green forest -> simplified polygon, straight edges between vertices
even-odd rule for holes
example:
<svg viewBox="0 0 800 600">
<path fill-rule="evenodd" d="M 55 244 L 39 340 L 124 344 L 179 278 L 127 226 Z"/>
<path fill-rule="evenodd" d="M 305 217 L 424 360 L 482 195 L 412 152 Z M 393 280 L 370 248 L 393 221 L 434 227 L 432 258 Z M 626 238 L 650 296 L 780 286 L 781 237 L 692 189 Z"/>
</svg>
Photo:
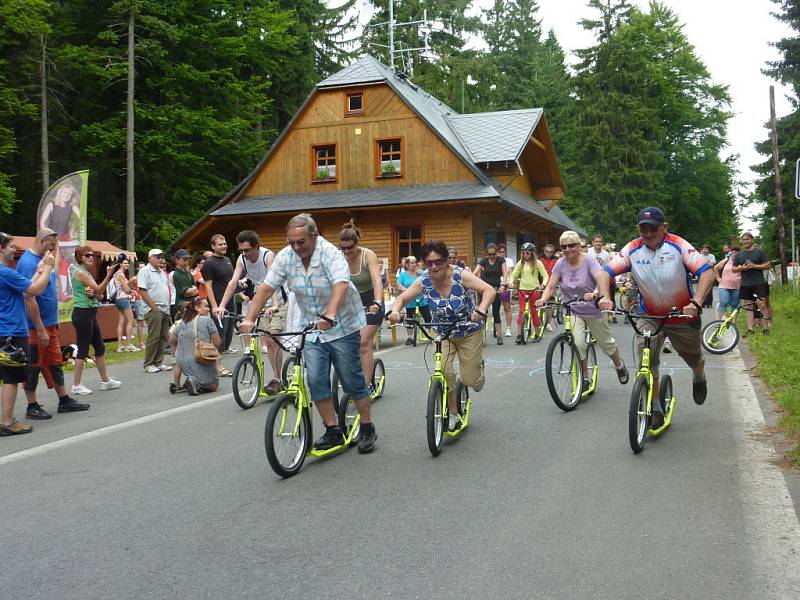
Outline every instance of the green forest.
<svg viewBox="0 0 800 600">
<path fill-rule="evenodd" d="M 366 52 L 388 64 L 386 27 L 358 27 L 357 15 L 364 2 L 327 3 L 321 0 L 72 0 L 0 0 L 0 227 L 20 235 L 33 233 L 38 202 L 48 183 L 73 170 L 90 169 L 88 237 L 126 246 L 126 199 L 128 192 L 128 130 L 133 124 L 133 185 L 137 248 L 166 245 L 243 179 L 255 166 L 317 82 Z M 476 12 L 473 0 L 396 0 L 394 17 L 399 21 L 417 20 L 425 10 L 432 26 L 399 28 L 396 37 L 401 47 L 418 47 L 426 33 L 430 51 L 404 54 L 396 63 L 421 87 L 459 111 L 469 112 L 544 107 L 567 188 L 563 209 L 587 230 L 621 241 L 631 238 L 636 211 L 646 204 L 663 207 L 675 231 L 695 242 L 719 246 L 737 232 L 736 208 L 738 187 L 735 163 L 724 159 L 731 102 L 725 85 L 713 80 L 667 3 L 653 2 L 643 11 L 624 0 L 587 0 L 580 23 L 594 35 L 592 47 L 564 49 L 553 32 L 542 29 L 536 0 L 495 0 L 490 8 Z M 768 139 L 758 146 L 766 157 L 759 171 L 764 177 L 746 201 L 766 203 L 762 232 L 774 232 L 773 194 Z M 797 91 L 798 38 L 778 42 L 786 60 L 764 68 Z M 780 120 L 781 153 L 794 157 L 800 152 L 800 129 L 796 112 Z M 800 31 L 800 3 L 775 0 L 778 16 Z M 388 21 L 388 0 L 366 0 L 373 5 L 372 25 Z M 793 176 L 784 163 L 785 199 L 790 199 Z M 579 62 L 568 67 L 565 53 L 575 51 Z M 787 204 L 788 217 L 797 213 L 797 202 Z"/>
</svg>

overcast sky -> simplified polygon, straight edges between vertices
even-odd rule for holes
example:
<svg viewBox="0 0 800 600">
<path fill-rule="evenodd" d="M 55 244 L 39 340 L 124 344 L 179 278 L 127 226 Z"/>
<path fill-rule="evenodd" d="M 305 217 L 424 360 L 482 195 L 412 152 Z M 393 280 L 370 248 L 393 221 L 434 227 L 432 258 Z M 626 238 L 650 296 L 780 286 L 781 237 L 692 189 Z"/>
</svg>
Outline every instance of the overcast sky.
<svg viewBox="0 0 800 600">
<path fill-rule="evenodd" d="M 769 118 L 769 85 L 776 85 L 776 103 L 778 115 L 786 114 L 791 110 L 783 89 L 760 72 L 767 62 L 778 58 L 778 52 L 768 43 L 793 34 L 791 30 L 770 15 L 778 6 L 770 0 L 668 0 L 664 3 L 674 10 L 683 24 L 685 33 L 708 68 L 715 82 L 729 86 L 734 116 L 729 125 L 730 153 L 739 155 L 740 179 L 751 183 L 756 177 L 749 167 L 766 159 L 754 150 L 754 142 L 767 139 L 769 132 L 765 125 Z M 539 16 L 545 31 L 553 28 L 560 43 L 567 53 L 569 62 L 574 62 L 574 49 L 590 46 L 593 41 L 590 33 L 583 30 L 578 23 L 581 17 L 594 17 L 597 13 L 588 8 L 586 0 L 539 0 Z M 361 23 L 369 22 L 371 10 L 361 11 Z M 647 9 L 649 0 L 632 0 L 633 4 Z M 477 0 L 477 6 L 487 7 L 492 4 L 492 0 Z M 751 223 L 744 214 L 744 223 L 747 227 Z M 790 164 L 798 157 L 786 157 Z"/>
</svg>

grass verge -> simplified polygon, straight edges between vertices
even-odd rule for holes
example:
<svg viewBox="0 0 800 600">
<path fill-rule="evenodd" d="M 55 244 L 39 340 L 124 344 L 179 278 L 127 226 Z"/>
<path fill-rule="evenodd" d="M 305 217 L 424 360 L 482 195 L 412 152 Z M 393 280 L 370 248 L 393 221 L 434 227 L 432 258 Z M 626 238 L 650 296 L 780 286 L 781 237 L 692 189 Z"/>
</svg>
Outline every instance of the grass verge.
<svg viewBox="0 0 800 600">
<path fill-rule="evenodd" d="M 105 342 L 106 354 L 105 352 L 106 362 L 108 366 L 135 361 L 142 362 L 144 351 L 140 350 L 136 352 L 117 352 L 118 346 L 117 341 Z M 64 372 L 70 372 L 74 371 L 74 365 L 68 364 L 64 364 Z M 96 368 L 94 364 L 86 365 L 85 369 L 92 369 Z M 89 357 L 93 357 L 93 350 L 90 345 Z"/>
<path fill-rule="evenodd" d="M 800 292 L 794 293 L 790 286 L 773 286 L 770 290 L 770 300 L 774 309 L 774 316 L 770 336 L 764 336 L 759 333 L 746 339 L 749 347 L 757 358 L 757 373 L 768 386 L 774 399 L 784 408 L 784 415 L 781 420 L 781 426 L 794 446 L 786 455 L 795 467 L 800 467 Z"/>
</svg>

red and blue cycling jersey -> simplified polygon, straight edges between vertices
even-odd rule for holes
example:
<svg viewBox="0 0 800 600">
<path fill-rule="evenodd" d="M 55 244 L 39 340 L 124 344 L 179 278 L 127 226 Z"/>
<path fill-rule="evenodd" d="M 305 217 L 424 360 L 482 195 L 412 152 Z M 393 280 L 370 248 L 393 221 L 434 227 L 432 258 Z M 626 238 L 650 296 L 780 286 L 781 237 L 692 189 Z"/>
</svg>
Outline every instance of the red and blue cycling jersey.
<svg viewBox="0 0 800 600">
<path fill-rule="evenodd" d="M 604 268 L 612 277 L 627 272 L 631 272 L 640 292 L 641 309 L 644 313 L 659 316 L 667 314 L 675 307 L 681 308 L 689 304 L 693 294 L 690 275 L 698 276 L 711 267 L 689 242 L 676 235 L 667 233 L 662 243 L 654 250 L 650 249 L 640 237 L 627 244 Z M 676 323 L 687 322 L 684 320 L 675 320 Z"/>
</svg>

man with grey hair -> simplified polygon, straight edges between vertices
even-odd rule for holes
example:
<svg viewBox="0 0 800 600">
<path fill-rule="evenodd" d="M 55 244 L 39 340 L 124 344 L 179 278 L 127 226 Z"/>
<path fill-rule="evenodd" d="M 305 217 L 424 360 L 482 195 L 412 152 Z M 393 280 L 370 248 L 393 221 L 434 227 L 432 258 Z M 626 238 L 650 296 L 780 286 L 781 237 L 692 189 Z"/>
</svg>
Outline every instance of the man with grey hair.
<svg viewBox="0 0 800 600">
<path fill-rule="evenodd" d="M 316 321 L 315 333 L 310 334 L 305 345 L 305 364 L 311 402 L 315 403 L 326 427 L 326 433 L 314 443 L 314 449 L 325 450 L 344 444 L 344 436 L 338 425 L 333 406 L 330 371 L 331 363 L 335 367 L 344 391 L 354 399 L 361 418 L 361 429 L 358 444 L 359 453 L 373 452 L 377 436 L 371 419 L 369 391 L 366 384 L 360 358 L 360 330 L 366 323 L 364 309 L 359 295 L 351 280 L 347 260 L 335 246 L 320 236 L 313 218 L 307 212 L 291 218 L 286 228 L 288 245 L 278 253 L 262 284 L 258 287 L 247 314 L 239 329 L 243 334 L 252 331 L 257 316 L 265 304 L 283 284 L 293 291 L 304 322 Z"/>
</svg>

